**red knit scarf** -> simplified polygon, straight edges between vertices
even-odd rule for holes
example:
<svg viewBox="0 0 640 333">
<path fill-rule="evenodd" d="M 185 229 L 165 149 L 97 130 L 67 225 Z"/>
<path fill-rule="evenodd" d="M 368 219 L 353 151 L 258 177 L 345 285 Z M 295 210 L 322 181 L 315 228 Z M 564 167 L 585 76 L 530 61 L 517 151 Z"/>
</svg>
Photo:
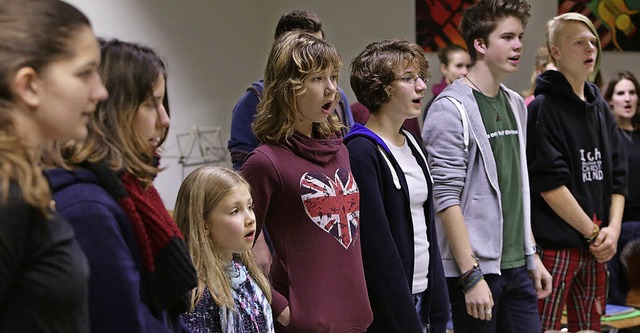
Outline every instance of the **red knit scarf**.
<svg viewBox="0 0 640 333">
<path fill-rule="evenodd" d="M 132 174 L 126 173 L 121 176 L 121 179 L 129 196 L 118 198 L 119 203 L 125 211 L 131 220 L 136 237 L 141 253 L 143 263 L 146 269 L 151 272 L 155 272 L 155 267 L 154 258 L 155 254 L 169 242 L 172 237 L 183 238 L 177 226 L 166 210 L 156 189 L 151 185 L 148 189 L 144 189 L 139 181 Z"/>
<path fill-rule="evenodd" d="M 197 285 L 197 275 L 181 233 L 175 223 L 166 210 L 158 193 L 153 185 L 146 189 L 142 185 L 134 176 L 128 173 L 123 173 L 120 178 L 128 195 L 116 197 L 119 203 L 126 213 L 131 221 L 141 255 L 143 266 L 149 279 L 150 291 L 150 307 L 154 314 L 166 310 L 179 313 L 187 311 L 189 306 L 188 292 Z"/>
<path fill-rule="evenodd" d="M 121 206 L 131 222 L 141 258 L 140 277 L 144 287 L 141 291 L 142 298 L 154 315 L 159 316 L 162 312 L 167 311 L 173 314 L 183 313 L 189 310 L 190 304 L 190 291 L 197 286 L 197 275 L 182 236 L 177 226 L 166 210 L 156 189 L 152 186 L 147 189 L 131 174 L 114 172 L 105 162 L 101 161 L 97 163 L 81 163 L 82 167 L 91 170 L 96 176 L 100 184 Z"/>
</svg>

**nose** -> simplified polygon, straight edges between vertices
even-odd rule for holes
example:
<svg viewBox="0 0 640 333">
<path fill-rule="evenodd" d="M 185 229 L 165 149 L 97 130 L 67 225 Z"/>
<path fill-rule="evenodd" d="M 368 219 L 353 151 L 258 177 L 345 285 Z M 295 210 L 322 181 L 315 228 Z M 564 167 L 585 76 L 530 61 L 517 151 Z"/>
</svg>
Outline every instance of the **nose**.
<svg viewBox="0 0 640 333">
<path fill-rule="evenodd" d="M 251 209 L 248 213 L 247 219 L 245 221 L 245 225 L 247 226 L 251 226 L 256 223 L 255 214 Z"/>
<path fill-rule="evenodd" d="M 523 47 L 522 38 L 518 37 L 516 37 L 515 40 L 514 50 L 521 51 Z"/>
<path fill-rule="evenodd" d="M 95 101 L 97 102 L 106 100 L 108 97 L 108 92 L 101 79 L 99 75 L 97 75 L 97 83 L 94 89 L 93 89 L 91 98 Z"/>
<path fill-rule="evenodd" d="M 461 70 L 461 76 L 459 77 L 466 76 L 468 73 L 469 68 L 467 66 L 463 66 Z"/>
<path fill-rule="evenodd" d="M 158 122 L 161 128 L 168 128 L 170 124 L 170 118 L 164 106 L 165 105 L 160 104 L 158 107 Z"/>
<path fill-rule="evenodd" d="M 426 90 L 427 86 L 426 82 L 421 78 L 417 78 L 415 87 L 416 89 L 416 91 L 422 91 Z"/>
<path fill-rule="evenodd" d="M 325 94 L 327 95 L 331 95 L 336 93 L 337 91 L 337 83 L 333 82 L 332 80 L 328 80 L 328 83 L 326 88 L 325 89 Z"/>
</svg>

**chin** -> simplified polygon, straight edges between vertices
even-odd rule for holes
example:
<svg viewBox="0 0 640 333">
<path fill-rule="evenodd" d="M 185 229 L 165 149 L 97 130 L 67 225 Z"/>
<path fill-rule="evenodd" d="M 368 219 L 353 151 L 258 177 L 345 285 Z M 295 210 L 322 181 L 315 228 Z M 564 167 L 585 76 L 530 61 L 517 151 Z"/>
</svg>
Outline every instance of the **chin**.
<svg viewBox="0 0 640 333">
<path fill-rule="evenodd" d="M 88 136 L 88 132 L 85 127 L 85 129 L 83 131 L 79 131 L 73 134 L 72 136 L 60 141 L 64 142 L 73 140 L 75 142 L 80 142 L 84 141 L 87 137 Z"/>
</svg>

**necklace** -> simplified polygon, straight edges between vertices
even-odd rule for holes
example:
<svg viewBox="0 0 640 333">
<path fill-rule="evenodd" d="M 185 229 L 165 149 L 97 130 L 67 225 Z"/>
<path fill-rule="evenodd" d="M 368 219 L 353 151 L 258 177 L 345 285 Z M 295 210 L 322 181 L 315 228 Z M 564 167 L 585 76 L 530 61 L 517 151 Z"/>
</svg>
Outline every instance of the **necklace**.
<svg viewBox="0 0 640 333">
<path fill-rule="evenodd" d="M 496 117 L 496 121 L 500 121 L 501 119 L 500 115 L 499 114 L 498 105 L 500 102 L 499 98 L 500 96 L 500 89 L 498 92 L 498 100 L 496 104 L 493 103 L 483 92 L 469 77 L 465 75 L 464 77 L 479 91 L 482 97 L 485 101 L 489 103 L 490 106 L 494 109 Z"/>
</svg>

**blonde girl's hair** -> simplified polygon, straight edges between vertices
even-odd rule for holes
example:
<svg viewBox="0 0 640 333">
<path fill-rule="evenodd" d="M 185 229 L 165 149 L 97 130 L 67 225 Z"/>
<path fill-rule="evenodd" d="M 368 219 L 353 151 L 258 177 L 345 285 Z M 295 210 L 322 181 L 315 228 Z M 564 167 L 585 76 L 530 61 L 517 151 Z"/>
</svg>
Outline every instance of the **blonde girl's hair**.
<svg viewBox="0 0 640 333">
<path fill-rule="evenodd" d="M 214 166 L 204 166 L 195 170 L 185 178 L 179 190 L 174 211 L 174 218 L 184 237 L 198 275 L 198 286 L 192 291 L 191 304 L 192 309 L 198 304 L 204 292 L 205 287 L 209 290 L 215 303 L 220 307 L 235 308 L 230 279 L 228 275 L 228 261 L 224 260 L 216 250 L 205 229 L 207 219 L 213 210 L 226 195 L 242 186 L 249 188 L 249 185 L 241 175 L 234 171 L 226 168 Z M 257 265 L 250 251 L 236 255 L 247 268 L 250 275 L 261 289 L 269 301 L 271 300 L 271 290 L 268 280 Z"/>
<path fill-rule="evenodd" d="M 256 136 L 261 142 L 278 144 L 286 141 L 295 132 L 295 125 L 300 119 L 300 112 L 297 107 L 296 99 L 305 94 L 304 81 L 311 74 L 327 70 L 338 71 L 342 68 L 342 61 L 341 57 L 333 45 L 306 32 L 295 30 L 285 33 L 275 40 L 265 68 L 263 97 L 257 108 L 258 112 L 252 127 Z M 342 127 L 340 121 L 332 114 L 326 121 L 319 123 L 314 123 L 312 128 L 314 135 L 320 138 L 334 137 Z M 340 98 L 337 92 L 335 98 Z"/>
<path fill-rule="evenodd" d="M 536 81 L 539 74 L 543 72 L 545 68 L 548 64 L 553 64 L 555 59 L 550 55 L 548 46 L 542 46 L 537 49 L 535 58 L 534 63 L 534 69 L 531 75 L 530 81 L 531 85 L 529 89 L 521 91 L 524 97 L 531 95 L 533 95 L 535 88 Z"/>
<path fill-rule="evenodd" d="M 19 193 L 21 198 L 30 205 L 36 207 L 42 215 L 48 217 L 51 215 L 50 211 L 51 193 L 48 181 L 45 178 L 40 167 L 37 167 L 38 162 L 29 152 L 29 147 L 25 146 L 22 138 L 25 134 L 20 132 L 15 125 L 15 119 L 11 113 L 23 112 L 16 110 L 10 110 L 11 107 L 0 105 L 0 205 L 4 205 L 10 197 L 10 184 L 12 181 L 19 185 Z"/>
<path fill-rule="evenodd" d="M 35 207 L 45 216 L 50 216 L 51 193 L 48 182 L 43 175 L 38 160 L 41 147 L 27 147 L 17 117 L 30 118 L 30 110 L 21 110 L 14 105 L 15 97 L 12 87 L 14 75 L 22 68 L 30 67 L 37 73 L 41 73 L 53 62 L 73 56 L 71 45 L 73 38 L 84 29 L 91 29 L 91 24 L 85 15 L 76 8 L 62 1 L 40 0 L 11 0 L 0 2 L 0 204 L 5 204 L 9 197 L 10 183 L 15 182 L 19 187 L 19 193 L 23 200 Z M 35 149 L 35 154 L 31 150 Z"/>
<path fill-rule="evenodd" d="M 599 71 L 602 55 L 601 41 L 597 30 L 589 18 L 579 13 L 573 12 L 569 12 L 557 16 L 547 22 L 546 37 L 549 54 L 552 55 L 551 48 L 551 44 L 557 44 L 558 33 L 562 30 L 566 22 L 579 22 L 584 23 L 595 37 L 597 41 L 597 46 L 598 52 L 593 72 L 589 75 L 588 80 L 593 83 Z M 557 66 L 557 60 L 554 59 L 554 62 Z"/>
<path fill-rule="evenodd" d="M 154 177 L 160 170 L 157 166 L 146 138 L 142 138 L 136 129 L 134 120 L 140 106 L 153 96 L 153 89 L 160 75 L 166 79 L 165 64 L 153 50 L 143 45 L 113 39 L 108 41 L 101 41 L 102 60 L 99 70 L 105 86 L 109 92 L 109 99 L 99 103 L 89 123 L 89 134 L 85 141 L 66 151 L 64 155 L 68 164 L 77 165 L 85 162 L 96 163 L 104 160 L 112 171 L 126 171 L 134 176 L 146 186 L 150 185 Z M 163 105 L 169 114 L 168 102 L 165 85 L 165 98 Z M 165 129 L 158 146 L 163 143 L 167 135 Z"/>
</svg>

